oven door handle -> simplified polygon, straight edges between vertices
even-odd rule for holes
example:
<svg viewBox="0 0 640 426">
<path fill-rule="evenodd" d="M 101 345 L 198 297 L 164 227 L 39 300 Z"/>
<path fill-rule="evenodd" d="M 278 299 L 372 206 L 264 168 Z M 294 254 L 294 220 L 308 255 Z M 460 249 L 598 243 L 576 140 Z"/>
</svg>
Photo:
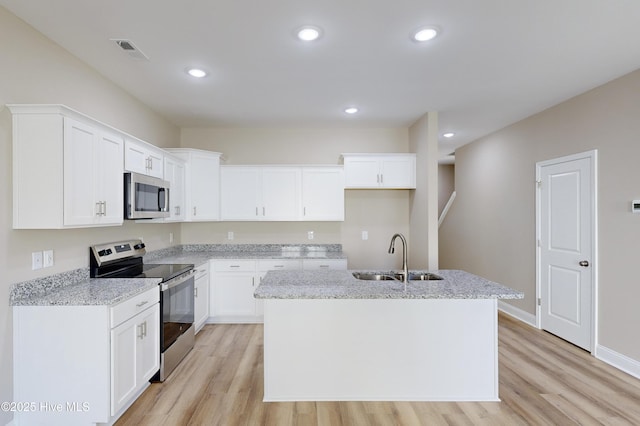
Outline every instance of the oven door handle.
<svg viewBox="0 0 640 426">
<path fill-rule="evenodd" d="M 160 284 L 161 288 L 161 291 L 165 291 L 167 290 L 175 287 L 182 284 L 192 278 L 195 273 L 195 270 L 190 270 L 190 271 L 186 273 L 168 281 Z"/>
</svg>

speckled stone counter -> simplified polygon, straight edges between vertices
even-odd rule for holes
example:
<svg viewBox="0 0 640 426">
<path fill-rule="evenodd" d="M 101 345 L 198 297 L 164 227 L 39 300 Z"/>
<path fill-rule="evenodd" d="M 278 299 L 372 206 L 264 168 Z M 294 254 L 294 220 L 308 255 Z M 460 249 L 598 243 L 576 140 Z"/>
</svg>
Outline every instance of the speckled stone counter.
<svg viewBox="0 0 640 426">
<path fill-rule="evenodd" d="M 348 258 L 343 252 L 341 244 L 317 244 L 313 245 L 305 244 L 296 245 L 286 244 L 193 244 L 174 247 L 147 253 L 144 258 L 145 263 L 193 263 L 196 267 L 211 259 L 342 259 Z"/>
<path fill-rule="evenodd" d="M 51 291 L 40 293 L 28 293 L 11 299 L 12 306 L 81 306 L 86 305 L 107 306 L 116 304 L 154 287 L 158 287 L 161 279 L 157 278 L 122 278 L 115 278 L 111 279 L 90 279 L 59 287 Z"/>
<path fill-rule="evenodd" d="M 456 270 L 439 270 L 434 272 L 444 280 L 410 281 L 405 291 L 404 284 L 399 281 L 378 281 L 358 280 L 352 275 L 352 271 L 328 270 L 330 271 L 269 271 L 255 291 L 255 297 L 261 299 L 520 299 L 524 297 L 522 293 L 464 271 Z M 388 273 L 391 271 L 365 271 L 379 273 Z"/>
<path fill-rule="evenodd" d="M 159 283 L 161 279 L 142 279 L 138 278 L 126 279 L 89 279 L 89 267 L 13 284 L 10 291 L 10 305 L 15 306 L 27 305 L 38 306 L 63 305 L 113 305 L 144 291 Z M 176 246 L 147 253 L 144 257 L 144 263 L 193 264 L 197 267 L 213 259 L 345 259 L 341 244 L 301 244 L 297 245 L 285 244 L 193 244 Z"/>
</svg>

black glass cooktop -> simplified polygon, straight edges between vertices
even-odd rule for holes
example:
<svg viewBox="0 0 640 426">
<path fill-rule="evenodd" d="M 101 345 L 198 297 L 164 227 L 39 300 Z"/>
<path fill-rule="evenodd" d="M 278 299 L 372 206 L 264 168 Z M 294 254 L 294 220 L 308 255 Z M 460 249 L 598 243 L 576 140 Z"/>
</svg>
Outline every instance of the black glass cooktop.
<svg viewBox="0 0 640 426">
<path fill-rule="evenodd" d="M 103 276 L 103 278 L 162 278 L 165 282 L 194 268 L 194 264 L 139 264 Z"/>
</svg>

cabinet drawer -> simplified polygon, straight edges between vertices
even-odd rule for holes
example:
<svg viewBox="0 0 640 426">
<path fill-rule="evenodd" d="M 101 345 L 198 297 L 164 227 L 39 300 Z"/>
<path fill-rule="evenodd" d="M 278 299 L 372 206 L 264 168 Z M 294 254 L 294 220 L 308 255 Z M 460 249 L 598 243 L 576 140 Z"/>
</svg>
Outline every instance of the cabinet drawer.
<svg viewBox="0 0 640 426">
<path fill-rule="evenodd" d="M 273 259 L 267 260 L 258 260 L 257 271 L 282 270 L 300 270 L 301 268 L 300 260 L 296 259 L 279 259 L 281 260 Z"/>
<path fill-rule="evenodd" d="M 110 308 L 110 326 L 113 328 L 137 314 L 152 306 L 154 304 L 159 302 L 159 286 L 158 286 L 124 301 Z"/>
<path fill-rule="evenodd" d="M 347 270 L 347 259 L 303 259 L 303 270 Z"/>
<path fill-rule="evenodd" d="M 226 272 L 249 271 L 255 271 L 255 260 L 217 260 L 213 262 L 213 267 L 214 271 L 219 272 Z"/>
</svg>

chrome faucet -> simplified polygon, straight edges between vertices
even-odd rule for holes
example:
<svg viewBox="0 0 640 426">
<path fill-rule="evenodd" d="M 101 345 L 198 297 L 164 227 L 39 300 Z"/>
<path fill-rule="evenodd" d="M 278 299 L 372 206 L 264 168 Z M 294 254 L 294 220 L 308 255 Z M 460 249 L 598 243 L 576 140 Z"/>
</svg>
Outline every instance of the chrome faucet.
<svg viewBox="0 0 640 426">
<path fill-rule="evenodd" d="M 408 264 L 407 260 L 408 254 L 406 239 L 402 234 L 397 233 L 393 235 L 388 251 L 389 254 L 393 254 L 395 251 L 395 241 L 398 236 L 401 240 L 403 248 L 403 256 L 402 260 L 403 268 L 403 282 L 405 285 L 405 291 L 406 289 L 406 285 L 408 282 L 409 273 L 408 270 Z"/>
</svg>

